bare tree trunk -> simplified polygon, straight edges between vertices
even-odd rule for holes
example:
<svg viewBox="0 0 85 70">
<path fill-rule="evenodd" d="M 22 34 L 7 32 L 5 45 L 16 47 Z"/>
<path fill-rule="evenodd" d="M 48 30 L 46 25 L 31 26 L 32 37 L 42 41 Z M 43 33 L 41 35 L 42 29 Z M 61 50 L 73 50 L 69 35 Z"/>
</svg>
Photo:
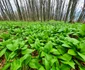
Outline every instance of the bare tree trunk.
<svg viewBox="0 0 85 70">
<path fill-rule="evenodd" d="M 75 15 L 74 13 L 75 11 L 78 0 L 73 0 L 73 2 L 70 15 L 70 21 L 68 22 L 73 22 Z"/>
<path fill-rule="evenodd" d="M 15 17 L 15 16 L 12 6 L 10 2 L 10 0 L 7 0 L 10 13 L 11 18 L 12 20 L 16 20 Z"/>
<path fill-rule="evenodd" d="M 9 20 L 9 18 L 7 16 L 2 4 L 0 0 L 0 8 L 3 19 L 4 20 Z"/>
<path fill-rule="evenodd" d="M 51 0 L 48 0 L 48 20 L 50 20 L 50 6 Z"/>
<path fill-rule="evenodd" d="M 85 0 L 84 1 L 84 5 L 82 9 L 82 11 L 77 21 L 80 22 L 81 22 L 82 18 L 85 17 Z"/>
<path fill-rule="evenodd" d="M 26 0 L 27 10 L 27 20 L 30 20 L 30 14 L 29 7 L 30 9 L 28 1 Z"/>
<path fill-rule="evenodd" d="M 68 5 L 67 14 L 66 12 L 65 23 L 67 21 L 70 9 L 72 2 L 72 0 L 70 0 Z"/>
<path fill-rule="evenodd" d="M 62 20 L 63 16 L 64 7 L 65 3 L 65 0 L 63 0 L 62 5 L 61 11 L 60 20 Z"/>
<path fill-rule="evenodd" d="M 46 12 L 46 8 L 45 10 L 46 6 L 45 8 L 46 1 L 44 0 L 43 1 L 43 19 L 45 22 L 46 18 L 46 13 L 45 15 Z"/>
<path fill-rule="evenodd" d="M 44 1 L 40 0 L 40 13 L 41 23 L 43 19 L 42 18 L 42 5 L 43 3 L 42 2 Z"/>
<path fill-rule="evenodd" d="M 35 9 L 34 4 L 34 0 L 30 0 L 32 1 L 32 18 L 35 22 Z"/>
<path fill-rule="evenodd" d="M 14 0 L 16 8 L 17 8 L 18 16 L 19 14 L 19 19 L 22 20 L 23 19 L 22 16 L 21 11 L 19 5 L 18 0 Z"/>
</svg>

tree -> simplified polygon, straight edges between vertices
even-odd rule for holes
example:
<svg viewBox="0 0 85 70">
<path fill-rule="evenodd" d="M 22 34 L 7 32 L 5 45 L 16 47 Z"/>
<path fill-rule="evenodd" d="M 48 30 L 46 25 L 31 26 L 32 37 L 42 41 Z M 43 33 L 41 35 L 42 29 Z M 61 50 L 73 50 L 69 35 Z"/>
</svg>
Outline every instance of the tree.
<svg viewBox="0 0 85 70">
<path fill-rule="evenodd" d="M 41 23 L 43 19 L 42 18 L 42 8 L 43 0 L 40 0 L 40 13 Z"/>
<path fill-rule="evenodd" d="M 82 10 L 82 11 L 78 19 L 78 22 L 81 22 L 84 17 L 85 19 L 85 0 L 84 0 L 84 4 Z"/>
<path fill-rule="evenodd" d="M 62 21 L 60 20 L 66 21 L 73 22 L 76 17 L 75 16 L 76 11 L 75 11 L 77 4 L 79 0 L 67 0 L 69 1 L 63 0 L 13 0 L 13 1 L 15 5 L 16 9 L 15 11 L 11 3 L 11 0 L 0 0 L 0 14 L 1 12 L 0 19 L 3 20 L 1 19 L 6 20 L 18 20 L 29 21 L 33 21 L 37 20 L 44 21 L 48 20 L 48 21 L 52 19 L 55 20 Z M 84 18 L 85 17 L 84 14 L 84 6 L 82 10 L 82 11 L 79 17 L 78 21 L 82 21 L 80 20 L 84 21 L 83 17 Z"/>
<path fill-rule="evenodd" d="M 75 12 L 76 6 L 78 2 L 78 0 L 72 0 L 73 3 L 72 4 L 70 15 L 70 21 L 68 22 L 73 22 L 73 21 L 75 17 Z"/>
<path fill-rule="evenodd" d="M 19 20 L 23 20 L 20 8 L 18 1 L 19 0 L 14 0 L 15 6 L 16 6 L 19 17 Z"/>
</svg>

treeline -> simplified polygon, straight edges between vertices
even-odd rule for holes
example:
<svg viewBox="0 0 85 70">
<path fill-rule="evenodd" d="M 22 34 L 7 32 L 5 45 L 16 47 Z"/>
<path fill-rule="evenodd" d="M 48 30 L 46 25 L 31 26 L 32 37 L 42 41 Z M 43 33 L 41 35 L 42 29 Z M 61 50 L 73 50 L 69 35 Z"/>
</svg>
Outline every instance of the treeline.
<svg viewBox="0 0 85 70">
<path fill-rule="evenodd" d="M 78 4 L 79 0 L 69 0 L 69 2 L 68 2 L 65 0 L 13 0 L 14 4 L 16 8 L 16 10 L 14 9 L 12 4 L 11 1 L 12 0 L 0 0 L 0 14 L 1 12 L 0 16 L 0 20 L 13 20 L 17 21 L 15 20 L 31 21 L 36 21 L 38 20 L 43 21 L 52 20 L 65 21 L 74 22 L 75 17 L 76 19 L 75 14 L 76 8 Z M 84 0 L 84 4 L 82 10 L 82 11 L 77 20 L 79 22 L 85 22 L 85 0 Z"/>
</svg>

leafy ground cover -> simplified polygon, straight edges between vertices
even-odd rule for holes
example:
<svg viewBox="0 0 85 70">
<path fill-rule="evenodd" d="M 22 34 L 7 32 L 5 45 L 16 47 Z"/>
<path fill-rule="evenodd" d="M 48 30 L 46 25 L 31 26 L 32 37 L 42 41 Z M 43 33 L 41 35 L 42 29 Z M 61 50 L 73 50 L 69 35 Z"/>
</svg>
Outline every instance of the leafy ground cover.
<svg viewBox="0 0 85 70">
<path fill-rule="evenodd" d="M 72 24 L 61 22 L 52 21 L 46 22 L 12 22 L 7 21 L 3 22 L 0 22 L 0 69 L 3 70 L 85 70 L 85 25 L 83 24 L 77 24 L 79 23 Z"/>
</svg>

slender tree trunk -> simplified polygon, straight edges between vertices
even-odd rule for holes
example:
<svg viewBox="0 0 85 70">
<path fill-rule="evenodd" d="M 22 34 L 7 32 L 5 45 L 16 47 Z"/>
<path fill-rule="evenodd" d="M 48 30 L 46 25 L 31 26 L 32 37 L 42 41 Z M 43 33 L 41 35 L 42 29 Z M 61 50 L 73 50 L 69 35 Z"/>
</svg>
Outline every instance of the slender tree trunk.
<svg viewBox="0 0 85 70">
<path fill-rule="evenodd" d="M 50 6 L 51 0 L 48 0 L 48 20 L 50 20 Z"/>
<path fill-rule="evenodd" d="M 14 0 L 16 8 L 17 8 L 17 10 L 19 17 L 20 20 L 23 20 L 21 12 L 19 5 L 18 0 Z"/>
<path fill-rule="evenodd" d="M 73 0 L 73 2 L 70 15 L 70 21 L 68 22 L 73 22 L 75 15 L 75 11 L 78 0 Z"/>
<path fill-rule="evenodd" d="M 84 5 L 82 9 L 82 11 L 77 21 L 80 22 L 81 22 L 83 15 L 85 18 L 85 0 L 84 1 Z"/>
<path fill-rule="evenodd" d="M 65 23 L 68 19 L 69 12 L 72 2 L 72 0 L 70 0 L 68 6 L 65 19 Z"/>
<path fill-rule="evenodd" d="M 43 19 L 42 18 L 42 5 L 43 3 L 42 2 L 44 1 L 40 0 L 40 11 L 41 23 Z"/>
</svg>

